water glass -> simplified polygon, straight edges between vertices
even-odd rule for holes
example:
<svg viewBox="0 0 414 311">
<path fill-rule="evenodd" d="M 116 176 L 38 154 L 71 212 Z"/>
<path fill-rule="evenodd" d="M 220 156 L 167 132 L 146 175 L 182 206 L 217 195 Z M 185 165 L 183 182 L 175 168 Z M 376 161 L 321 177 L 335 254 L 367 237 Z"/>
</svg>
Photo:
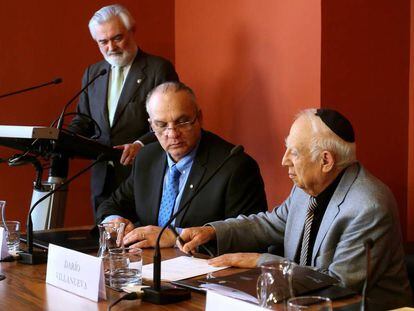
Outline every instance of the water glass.
<svg viewBox="0 0 414 311">
<path fill-rule="evenodd" d="M 261 274 L 258 279 L 257 284 L 257 296 L 259 304 L 262 307 L 271 309 L 275 308 L 280 309 L 284 309 L 286 299 L 293 296 L 292 283 L 292 263 L 284 259 L 279 260 L 266 263 L 260 266 L 261 270 Z"/>
<path fill-rule="evenodd" d="M 311 311 L 332 311 L 332 304 L 330 299 L 325 297 L 315 296 L 304 296 L 302 297 L 297 297 L 289 299 L 287 303 L 288 311 L 298 311 L 302 310 Z"/>
<path fill-rule="evenodd" d="M 124 235 L 125 223 L 118 222 L 114 223 L 110 222 L 111 223 L 103 223 L 98 225 L 99 233 L 99 248 L 97 256 L 102 258 L 104 268 L 105 278 L 105 283 L 109 286 L 109 276 L 110 272 L 109 257 L 109 250 L 116 248 L 123 248 L 123 239 Z"/>
<path fill-rule="evenodd" d="M 117 248 L 109 250 L 110 274 L 109 280 L 110 286 L 116 289 L 120 290 L 124 287 L 133 286 L 142 284 L 142 250 L 138 248 Z"/>
<path fill-rule="evenodd" d="M 20 235 L 20 222 L 18 221 L 3 221 L 0 223 L 0 227 L 3 227 L 6 235 L 7 246 L 9 251 L 9 253 L 14 254 L 19 251 Z"/>
</svg>

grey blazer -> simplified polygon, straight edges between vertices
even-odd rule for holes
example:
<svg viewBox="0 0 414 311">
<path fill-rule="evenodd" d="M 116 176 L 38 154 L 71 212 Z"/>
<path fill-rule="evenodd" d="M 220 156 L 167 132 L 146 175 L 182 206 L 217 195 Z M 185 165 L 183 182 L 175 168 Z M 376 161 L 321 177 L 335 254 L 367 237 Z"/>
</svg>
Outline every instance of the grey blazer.
<svg viewBox="0 0 414 311">
<path fill-rule="evenodd" d="M 364 249 L 364 241 L 370 238 L 375 242 L 372 251 L 372 277 L 368 291 L 369 305 L 375 310 L 389 309 L 409 305 L 411 301 L 411 292 L 407 277 L 396 201 L 388 187 L 365 170 L 360 164 L 356 163 L 347 168 L 326 210 L 317 235 L 312 255 L 312 266 L 318 270 L 334 277 L 343 285 L 361 292 L 366 275 L 366 259 Z M 307 193 L 294 186 L 287 200 L 273 211 L 247 216 L 240 216 L 236 219 L 210 223 L 215 228 L 217 235 L 218 253 L 239 252 L 248 252 L 262 250 L 272 245 L 283 245 L 285 258 L 293 261 L 300 245 L 309 197 Z M 260 256 L 259 264 L 267 261 L 274 260 L 277 256 L 265 253 Z"/>
</svg>

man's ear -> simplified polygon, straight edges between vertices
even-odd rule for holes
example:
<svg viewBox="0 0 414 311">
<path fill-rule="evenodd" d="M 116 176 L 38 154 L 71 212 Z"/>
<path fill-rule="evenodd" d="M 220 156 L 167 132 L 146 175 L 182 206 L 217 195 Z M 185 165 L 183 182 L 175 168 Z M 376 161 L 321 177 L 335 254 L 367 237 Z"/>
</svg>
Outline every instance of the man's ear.
<svg viewBox="0 0 414 311">
<path fill-rule="evenodd" d="M 323 151 L 321 155 L 321 158 L 322 172 L 326 173 L 330 172 L 334 169 L 335 163 L 335 159 L 333 155 L 330 151 Z"/>
</svg>

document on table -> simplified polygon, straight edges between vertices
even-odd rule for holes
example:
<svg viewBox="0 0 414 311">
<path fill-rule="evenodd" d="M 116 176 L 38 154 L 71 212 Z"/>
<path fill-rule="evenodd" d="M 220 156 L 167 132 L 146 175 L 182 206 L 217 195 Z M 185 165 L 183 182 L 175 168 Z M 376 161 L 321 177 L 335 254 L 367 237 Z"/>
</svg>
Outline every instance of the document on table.
<svg viewBox="0 0 414 311">
<path fill-rule="evenodd" d="M 228 267 L 215 267 L 208 265 L 207 260 L 203 259 L 185 256 L 181 256 L 172 259 L 166 260 L 161 262 L 161 279 L 165 281 L 176 281 L 185 279 L 209 273 L 221 270 Z M 144 279 L 153 279 L 153 264 L 143 265 L 142 274 Z"/>
</svg>

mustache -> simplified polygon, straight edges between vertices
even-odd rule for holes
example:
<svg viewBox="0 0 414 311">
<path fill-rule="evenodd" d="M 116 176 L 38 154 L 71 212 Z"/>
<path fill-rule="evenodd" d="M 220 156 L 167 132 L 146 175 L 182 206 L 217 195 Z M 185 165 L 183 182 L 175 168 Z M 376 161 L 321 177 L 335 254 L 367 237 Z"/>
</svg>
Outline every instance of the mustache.
<svg viewBox="0 0 414 311">
<path fill-rule="evenodd" d="M 107 55 L 110 56 L 117 56 L 122 55 L 125 53 L 122 51 L 111 51 L 113 52 L 108 52 Z"/>
</svg>

